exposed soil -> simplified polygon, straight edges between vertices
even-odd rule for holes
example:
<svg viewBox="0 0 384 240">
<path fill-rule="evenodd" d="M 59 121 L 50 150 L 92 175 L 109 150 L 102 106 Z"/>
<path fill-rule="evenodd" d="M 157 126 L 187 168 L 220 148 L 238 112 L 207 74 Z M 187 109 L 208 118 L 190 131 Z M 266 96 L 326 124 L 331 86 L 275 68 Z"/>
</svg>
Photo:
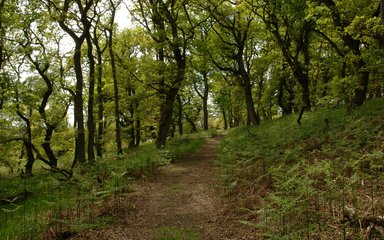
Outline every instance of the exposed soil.
<svg viewBox="0 0 384 240">
<path fill-rule="evenodd" d="M 220 137 L 207 139 L 205 144 L 198 153 L 187 155 L 180 161 L 160 168 L 158 174 L 150 179 L 144 179 L 139 181 L 133 193 L 126 193 L 117 198 L 111 200 L 103 211 L 114 219 L 107 227 L 97 229 L 82 233 L 71 239 L 133 239 L 137 240 L 144 239 L 237 239 L 255 239 L 252 228 L 240 223 L 241 218 L 230 206 L 234 206 L 223 194 L 220 187 L 219 174 L 214 162 Z"/>
</svg>

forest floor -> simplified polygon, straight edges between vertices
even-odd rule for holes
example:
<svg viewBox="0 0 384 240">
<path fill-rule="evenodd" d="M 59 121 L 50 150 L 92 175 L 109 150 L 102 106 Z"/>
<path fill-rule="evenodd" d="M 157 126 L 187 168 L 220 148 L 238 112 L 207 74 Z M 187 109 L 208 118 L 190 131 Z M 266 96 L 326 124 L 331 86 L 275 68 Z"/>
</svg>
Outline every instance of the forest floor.
<svg viewBox="0 0 384 240">
<path fill-rule="evenodd" d="M 132 192 L 123 194 L 108 201 L 101 211 L 103 215 L 111 216 L 112 220 L 107 226 L 81 233 L 71 238 L 76 240 L 83 239 L 158 239 L 162 240 L 169 239 L 231 239 L 235 240 L 246 239 L 254 239 L 253 228 L 239 222 L 240 218 L 238 211 L 234 210 L 235 200 L 224 196 L 219 177 L 219 170 L 214 163 L 219 142 L 221 137 L 208 138 L 202 148 L 196 153 L 186 155 L 176 162 L 159 168 L 155 175 L 149 178 L 139 180 L 133 188 Z"/>
</svg>

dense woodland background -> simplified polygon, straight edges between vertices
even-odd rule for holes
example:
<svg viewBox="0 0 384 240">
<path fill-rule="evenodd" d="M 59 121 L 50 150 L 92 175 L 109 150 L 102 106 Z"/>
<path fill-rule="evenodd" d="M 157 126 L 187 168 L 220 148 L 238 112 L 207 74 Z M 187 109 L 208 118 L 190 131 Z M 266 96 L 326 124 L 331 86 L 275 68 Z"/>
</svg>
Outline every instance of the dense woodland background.
<svg viewBox="0 0 384 240">
<path fill-rule="evenodd" d="M 140 1 L 133 2 L 92 0 L 82 1 L 11 1 L 1 0 L 1 99 L 1 140 L 2 164 L 14 170 L 14 159 L 21 155 L 24 174 L 31 174 L 35 158 L 54 168 L 58 166 L 60 155 L 70 151 L 73 155 L 73 164 L 95 161 L 107 149 L 115 148 L 120 155 L 124 148 L 132 148 L 154 139 L 158 148 L 165 146 L 167 137 L 212 128 L 225 128 L 243 125 L 258 125 L 261 121 L 299 112 L 298 124 L 304 111 L 345 104 L 352 108 L 362 104 L 368 98 L 381 97 L 383 89 L 383 45 L 384 41 L 383 8 L 380 1 L 336 1 L 330 0 L 308 1 L 301 0 L 283 1 Z M 128 8 L 132 22 L 130 29 L 119 29 L 116 20 L 116 12 L 122 8 Z"/>
<path fill-rule="evenodd" d="M 107 159 L 118 159 L 135 152 L 139 145 L 154 143 L 162 154 L 169 154 L 165 147 L 170 139 L 187 134 L 215 129 L 227 129 L 242 126 L 257 126 L 285 116 L 294 121 L 294 128 L 305 124 L 307 114 L 341 108 L 350 113 L 369 99 L 378 98 L 372 102 L 381 106 L 384 84 L 384 0 L 136 0 L 0 0 L 0 178 L 32 175 L 36 169 L 54 170 L 69 180 L 77 167 Z M 319 115 L 317 123 L 327 129 L 333 124 L 332 115 Z M 255 127 L 246 128 L 249 139 L 255 139 L 252 133 L 260 136 Z M 279 134 L 295 134 L 282 125 Z M 230 177 L 229 185 L 239 183 L 238 179 Z M 263 173 L 269 174 L 267 164 L 262 166 Z M 291 225 L 281 231 L 288 234 Z M 261 179 L 267 186 L 270 178 Z M 121 12 L 127 12 L 128 16 L 121 17 Z M 87 168 L 82 168 L 82 173 L 87 172 Z M 118 25 L 130 26 L 123 28 Z"/>
</svg>

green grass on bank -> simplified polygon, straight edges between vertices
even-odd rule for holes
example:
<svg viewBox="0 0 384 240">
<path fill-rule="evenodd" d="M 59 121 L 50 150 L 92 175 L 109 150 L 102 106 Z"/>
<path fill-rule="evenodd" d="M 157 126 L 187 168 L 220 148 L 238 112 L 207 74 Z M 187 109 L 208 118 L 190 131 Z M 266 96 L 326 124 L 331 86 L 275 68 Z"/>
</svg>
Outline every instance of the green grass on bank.
<svg viewBox="0 0 384 240">
<path fill-rule="evenodd" d="M 247 219 L 240 220 L 245 224 L 250 224 L 256 228 L 260 239 L 384 239 L 384 99 L 368 100 L 364 105 L 350 112 L 345 109 L 330 109 L 307 113 L 303 117 L 301 127 L 296 124 L 296 116 L 289 116 L 263 123 L 257 127 L 244 127 L 231 130 L 221 144 L 219 162 L 228 195 L 238 197 L 242 209 Z"/>
<path fill-rule="evenodd" d="M 155 173 L 157 167 L 178 159 L 182 154 L 193 152 L 199 149 L 204 142 L 203 135 L 194 135 L 192 136 L 172 139 L 166 148 L 159 150 L 155 148 L 153 144 L 147 144 L 125 153 L 119 157 L 113 154 L 105 154 L 104 160 L 98 160 L 96 164 L 77 167 L 72 178 L 68 181 L 59 173 L 54 173 L 43 170 L 36 169 L 34 176 L 28 178 L 14 177 L 0 180 L 0 239 L 65 239 L 76 232 L 104 225 L 113 220 L 111 216 L 102 212 L 101 207 L 109 197 L 133 190 L 130 187 L 135 179 Z M 10 204 L 6 204 L 7 199 L 13 202 Z"/>
</svg>

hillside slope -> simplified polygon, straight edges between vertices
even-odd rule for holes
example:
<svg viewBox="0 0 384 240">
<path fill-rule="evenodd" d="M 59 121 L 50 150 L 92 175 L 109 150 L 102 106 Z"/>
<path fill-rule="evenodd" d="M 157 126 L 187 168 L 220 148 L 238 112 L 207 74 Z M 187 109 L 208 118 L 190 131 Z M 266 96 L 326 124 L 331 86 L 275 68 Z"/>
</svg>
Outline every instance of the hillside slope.
<svg viewBox="0 0 384 240">
<path fill-rule="evenodd" d="M 344 109 L 329 109 L 304 114 L 301 127 L 296 124 L 296 116 L 290 116 L 263 123 L 259 127 L 239 128 L 231 130 L 221 145 L 219 161 L 222 177 L 227 187 L 227 193 L 240 199 L 238 208 L 247 213 L 247 218 L 242 222 L 255 226 L 260 238 L 277 239 L 384 239 L 384 233 L 384 160 L 384 99 L 369 100 L 362 106 L 352 111 Z"/>
</svg>

